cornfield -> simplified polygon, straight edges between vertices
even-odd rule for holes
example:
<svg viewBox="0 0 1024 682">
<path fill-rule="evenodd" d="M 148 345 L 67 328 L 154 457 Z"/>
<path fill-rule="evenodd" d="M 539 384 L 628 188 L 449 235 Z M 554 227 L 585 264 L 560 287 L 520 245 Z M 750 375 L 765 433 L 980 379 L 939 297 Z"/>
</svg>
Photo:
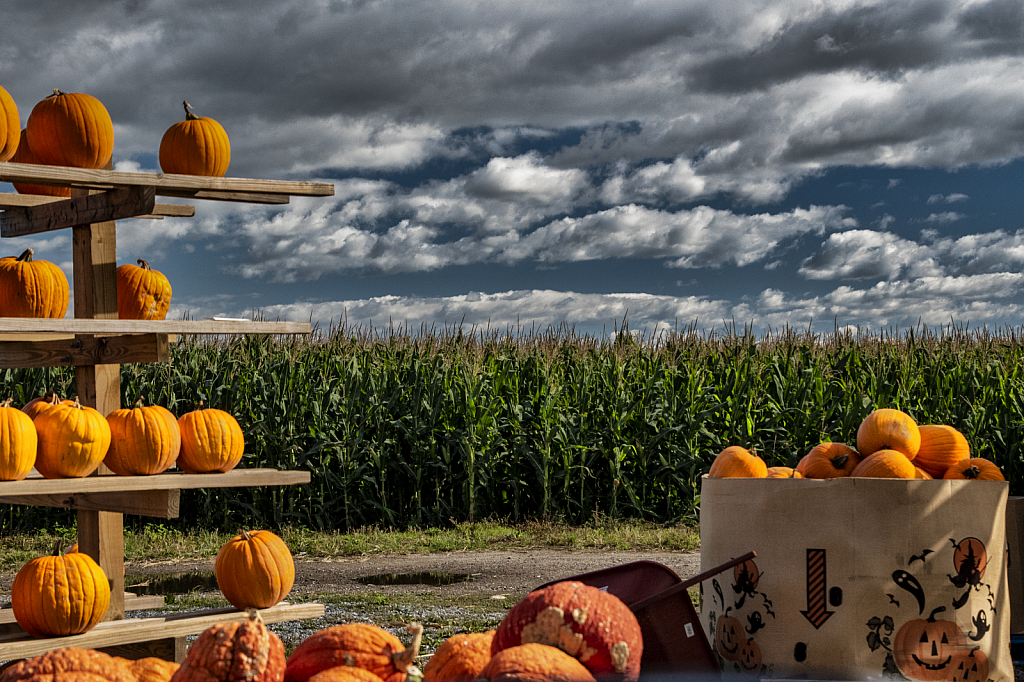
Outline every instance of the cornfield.
<svg viewBox="0 0 1024 682">
<path fill-rule="evenodd" d="M 1011 494 L 1021 494 L 1024 374 L 1024 330 L 913 329 L 870 332 L 839 330 L 824 335 L 784 329 L 759 335 L 735 328 L 709 333 L 688 328 L 651 338 L 624 331 L 598 338 L 569 329 L 464 332 L 461 328 L 375 331 L 344 326 L 302 337 L 181 338 L 172 348 L 170 364 L 122 366 L 122 405 L 141 397 L 181 415 L 201 401 L 234 414 L 247 435 L 244 466 L 310 470 L 313 482 L 299 487 L 182 491 L 180 528 L 296 527 L 345 530 L 363 527 L 423 527 L 490 518 L 513 522 L 540 518 L 579 524 L 595 517 L 643 519 L 666 524 L 696 521 L 700 477 L 717 453 L 731 443 L 753 448 L 772 465 L 791 465 L 822 439 L 854 443 L 858 424 L 872 409 L 896 406 L 922 423 L 950 424 L 966 435 L 974 455 L 994 459 L 1011 482 Z M 47 390 L 73 395 L 73 369 L 0 371 L 4 392 L 19 405 Z M 6 505 L 0 513 L 0 529 L 10 532 L 74 521 L 71 512 Z"/>
</svg>

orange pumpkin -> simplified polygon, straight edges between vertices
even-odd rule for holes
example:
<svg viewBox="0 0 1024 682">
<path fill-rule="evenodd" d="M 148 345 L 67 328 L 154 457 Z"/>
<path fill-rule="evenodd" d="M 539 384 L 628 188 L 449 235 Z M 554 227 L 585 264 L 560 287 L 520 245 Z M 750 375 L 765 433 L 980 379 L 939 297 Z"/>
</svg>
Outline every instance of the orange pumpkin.
<svg viewBox="0 0 1024 682">
<path fill-rule="evenodd" d="M 904 454 L 908 460 L 914 460 L 920 447 L 921 437 L 917 424 L 909 415 L 899 410 L 888 408 L 874 410 L 865 418 L 858 429 L 857 438 L 857 449 L 864 458 L 882 449 L 895 450 Z"/>
<path fill-rule="evenodd" d="M 132 408 L 115 410 L 106 417 L 111 433 L 111 442 L 103 463 L 115 473 L 121 475 L 150 475 L 165 472 L 176 460 L 180 450 L 181 439 L 177 421 L 169 410 L 159 405 L 145 406 L 140 398 Z"/>
<path fill-rule="evenodd" d="M 166 173 L 216 177 L 224 177 L 230 162 L 230 143 L 226 132 L 219 122 L 211 118 L 194 116 L 188 103 L 183 101 L 185 112 L 185 120 L 174 124 L 164 133 L 160 144 L 158 157 L 161 169 Z"/>
<path fill-rule="evenodd" d="M 749 478 L 764 478 L 767 474 L 767 465 L 760 457 L 739 446 L 729 446 L 716 456 L 708 474 L 709 478 L 726 478 L 730 477 Z"/>
<path fill-rule="evenodd" d="M 504 649 L 495 654 L 481 672 L 479 679 L 484 680 L 528 682 L 595 682 L 595 676 L 576 658 L 555 647 L 538 643 L 528 643 Z"/>
<path fill-rule="evenodd" d="M 965 635 L 956 623 L 950 620 L 937 620 L 934 614 L 946 610 L 943 605 L 932 611 L 928 619 L 916 619 L 906 622 L 897 632 L 893 641 L 893 657 L 900 671 L 909 678 L 926 682 L 936 682 L 950 679 L 954 666 L 954 659 L 963 652 L 967 642 Z"/>
<path fill-rule="evenodd" d="M 892 478 L 911 479 L 916 478 L 916 466 L 903 454 L 894 450 L 880 450 L 865 458 L 861 462 L 851 473 L 850 477 Z"/>
<path fill-rule="evenodd" d="M 5 481 L 23 480 L 34 466 L 37 450 L 37 433 L 30 417 L 22 411 L 10 406 L 12 400 L 8 399 L 0 405 L 0 480 Z"/>
<path fill-rule="evenodd" d="M 73 405 L 74 401 L 65 401 L 60 399 L 55 392 L 49 391 L 42 396 L 31 400 L 22 408 L 22 411 L 33 420 L 43 411 L 55 404 L 66 403 L 64 404 Z"/>
<path fill-rule="evenodd" d="M 147 261 L 138 258 L 138 265 L 123 264 L 116 269 L 118 312 L 119 319 L 162 320 L 166 318 L 172 295 L 172 290 L 168 279 L 161 273 L 151 269 Z"/>
<path fill-rule="evenodd" d="M 954 480 L 965 480 L 1002 481 L 1006 479 L 997 465 L 989 460 L 982 458 L 970 458 L 958 462 L 951 466 L 943 475 L 943 479 Z"/>
<path fill-rule="evenodd" d="M 181 666 L 177 663 L 154 657 L 148 657 L 132 660 L 114 657 L 120 662 L 126 666 L 135 676 L 138 682 L 168 682 Z"/>
<path fill-rule="evenodd" d="M 308 682 L 383 682 L 380 677 L 368 671 L 361 668 L 341 665 L 320 672 L 310 678 Z"/>
<path fill-rule="evenodd" d="M 462 633 L 454 635 L 445 640 L 434 652 L 423 669 L 423 682 L 471 682 L 477 679 L 491 657 L 491 646 L 495 631 L 491 630 L 481 633 Z"/>
<path fill-rule="evenodd" d="M 818 444 L 800 460 L 796 469 L 804 478 L 815 479 L 828 479 L 848 476 L 861 460 L 860 454 L 853 448 L 845 444 L 827 442 Z"/>
<path fill-rule="evenodd" d="M 70 289 L 67 278 L 58 266 L 48 261 L 32 259 L 34 252 L 31 248 L 24 251 L 20 256 L 0 258 L 0 317 L 49 318 L 64 318 L 69 303 Z"/>
<path fill-rule="evenodd" d="M 397 637 L 375 625 L 362 623 L 346 623 L 321 630 L 308 637 L 297 646 L 288 659 L 283 682 L 304 682 L 323 670 L 342 665 L 362 668 L 376 675 L 387 682 L 404 682 L 409 668 L 417 657 L 422 635 L 422 626 L 414 623 L 408 627 L 413 636 L 413 643 L 406 649 Z"/>
<path fill-rule="evenodd" d="M 105 457 L 111 441 L 111 432 L 107 420 L 93 408 L 81 405 L 77 398 L 72 405 L 56 404 L 39 414 L 34 421 L 38 437 L 37 457 L 35 467 L 40 474 L 47 478 L 75 478 L 88 476 L 96 470 Z"/>
<path fill-rule="evenodd" d="M 79 552 L 61 555 L 58 546 L 52 556 L 45 556 L 29 561 L 17 573 L 11 589 L 12 610 L 20 627 L 34 637 L 65 636 L 86 632 L 100 622 L 109 607 L 110 587 L 104 571 L 89 555 Z"/>
<path fill-rule="evenodd" d="M 67 187 L 44 185 L 36 185 L 21 183 L 12 183 L 16 191 L 22 194 L 27 194 L 71 198 L 71 189 Z M 27 129 L 22 129 L 18 148 L 16 154 L 9 160 L 13 163 L 35 164 L 37 165 L 41 163 L 32 151 L 27 141 Z"/>
<path fill-rule="evenodd" d="M 805 477 L 802 474 L 793 468 L 784 466 L 776 466 L 767 468 L 766 478 L 791 478 L 800 479 Z"/>
<path fill-rule="evenodd" d="M 941 478 L 951 466 L 962 460 L 970 458 L 970 449 L 967 440 L 959 431 L 948 425 L 925 425 L 919 427 L 921 442 L 919 450 L 913 463 L 926 471 L 934 478 Z"/>
<path fill-rule="evenodd" d="M 254 608 L 268 608 L 282 601 L 289 593 L 294 583 L 295 571 L 292 555 L 283 540 L 275 534 L 265 530 L 249 531 L 243 530 L 240 534 L 223 544 L 218 553 L 215 563 L 215 573 L 219 587 L 225 598 L 238 609 Z"/>
<path fill-rule="evenodd" d="M 244 451 L 244 436 L 240 426 L 233 416 L 226 412 L 218 409 L 203 409 L 201 402 L 199 408 L 180 417 L 178 423 L 181 436 L 181 448 L 177 462 L 178 467 L 188 473 L 228 472 L 241 461 Z"/>
<path fill-rule="evenodd" d="M 26 123 L 27 139 L 32 151 L 42 164 L 93 169 L 104 168 L 112 158 L 114 131 L 110 116 L 103 104 L 93 96 L 82 93 L 67 94 L 55 89 L 53 94 L 36 104 Z"/>
<path fill-rule="evenodd" d="M 139 682 L 137 678 L 121 660 L 100 651 L 75 647 L 62 647 L 35 657 L 14 661 L 0 673 L 0 682 Z"/>
<path fill-rule="evenodd" d="M 172 678 L 174 682 L 242 682 L 280 682 L 286 662 L 284 646 L 280 638 L 268 629 L 255 609 L 250 609 L 249 619 L 241 623 L 233 622 L 217 624 L 202 632 L 189 648 L 184 661 Z"/>
<path fill-rule="evenodd" d="M 0 85 L 0 163 L 10 160 L 16 152 L 20 141 L 20 118 L 16 104 L 8 92 Z"/>
<path fill-rule="evenodd" d="M 934 477 L 920 467 L 915 466 L 915 479 L 926 480 L 933 480 Z"/>
</svg>

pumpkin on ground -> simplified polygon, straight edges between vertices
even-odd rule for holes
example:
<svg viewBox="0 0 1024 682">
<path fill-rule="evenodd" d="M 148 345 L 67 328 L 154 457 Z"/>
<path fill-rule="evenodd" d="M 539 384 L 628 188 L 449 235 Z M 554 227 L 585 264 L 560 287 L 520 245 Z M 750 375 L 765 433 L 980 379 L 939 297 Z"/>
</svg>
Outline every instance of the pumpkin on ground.
<svg viewBox="0 0 1024 682">
<path fill-rule="evenodd" d="M 203 409 L 201 401 L 199 407 L 179 418 L 178 423 L 181 436 L 181 448 L 177 462 L 178 467 L 188 473 L 228 472 L 241 461 L 244 451 L 244 436 L 237 420 L 227 412 L 215 408 Z"/>
<path fill-rule="evenodd" d="M 108 421 L 93 408 L 81 405 L 76 397 L 72 405 L 58 403 L 38 415 L 33 422 L 37 430 L 38 446 L 35 467 L 44 478 L 75 478 L 88 476 L 96 470 L 105 457 L 111 441 L 111 433 Z"/>
<path fill-rule="evenodd" d="M 171 678 L 172 682 L 278 682 L 282 681 L 285 664 L 285 650 L 281 639 L 266 627 L 257 610 L 251 609 L 248 620 L 241 623 L 234 622 L 217 624 L 202 632 L 189 648 L 184 661 Z"/>
<path fill-rule="evenodd" d="M 495 654 L 481 672 L 479 679 L 494 681 L 539 682 L 595 682 L 595 676 L 579 660 L 556 647 L 537 643 L 528 643 L 505 649 Z"/>
<path fill-rule="evenodd" d="M 10 406 L 13 400 L 9 399 L 0 404 L 0 480 L 5 481 L 23 480 L 34 466 L 37 450 L 37 436 L 35 427 L 30 417 L 22 411 Z"/>
<path fill-rule="evenodd" d="M 265 530 L 249 531 L 243 530 L 240 534 L 223 544 L 217 555 L 215 563 L 215 573 L 219 587 L 225 598 L 238 609 L 257 608 L 268 608 L 282 601 L 289 593 L 294 583 L 295 571 L 292 555 L 283 540 L 273 533 Z"/>
<path fill-rule="evenodd" d="M 160 166 L 164 173 L 217 177 L 224 177 L 230 162 L 230 142 L 226 132 L 220 123 L 210 117 L 197 117 L 191 110 L 186 100 L 183 104 L 185 111 L 185 120 L 173 124 L 163 135 L 159 148 L 158 157 Z"/>
<path fill-rule="evenodd" d="M 28 144 L 41 164 L 92 169 L 104 168 L 112 158 L 114 135 L 113 125 L 108 112 L 101 102 L 93 96 L 82 93 L 65 93 L 55 89 L 53 94 L 36 104 L 29 116 L 26 126 Z"/>
<path fill-rule="evenodd" d="M 1004 481 L 1005 477 L 995 463 L 983 458 L 969 458 L 958 462 L 951 466 L 943 475 L 943 479 L 956 480 Z"/>
<path fill-rule="evenodd" d="M 45 185 L 37 185 L 22 183 L 12 183 L 17 193 L 70 198 L 72 190 L 68 187 Z M 33 164 L 37 165 L 41 163 L 32 151 L 27 141 L 27 129 L 22 129 L 17 151 L 10 160 L 13 163 Z"/>
<path fill-rule="evenodd" d="M 168 280 L 162 273 L 151 269 L 147 261 L 138 258 L 138 265 L 123 264 L 116 269 L 118 315 L 119 319 L 152 320 L 162 320 L 166 318 L 173 291 Z"/>
<path fill-rule="evenodd" d="M 497 628 L 492 644 L 492 655 L 520 644 L 537 643 L 555 646 L 578 659 L 596 677 L 612 676 L 624 680 L 636 680 L 639 675 L 643 648 L 641 629 L 635 616 L 621 600 L 610 593 L 577 581 L 562 581 L 530 593 L 509 610 Z"/>
<path fill-rule="evenodd" d="M 459 633 L 448 638 L 436 649 L 423 669 L 423 682 L 471 682 L 479 677 L 481 672 L 491 659 L 491 645 L 496 631 L 491 630 L 481 633 Z"/>
<path fill-rule="evenodd" d="M 880 450 L 893 450 L 903 453 L 910 461 L 915 458 L 920 447 L 921 438 L 918 426 L 910 416 L 900 410 L 888 408 L 882 408 L 871 412 L 862 422 L 857 431 L 857 449 L 862 457 L 866 457 Z"/>
<path fill-rule="evenodd" d="M 70 298 L 70 288 L 67 278 L 58 266 L 48 261 L 33 259 L 34 250 L 30 248 L 24 251 L 20 256 L 0 258 L 0 317 L 49 318 L 62 318 L 66 313 Z"/>
<path fill-rule="evenodd" d="M 802 474 L 793 468 L 784 466 L 776 466 L 767 468 L 766 478 L 791 478 L 800 479 L 805 477 Z"/>
<path fill-rule="evenodd" d="M 954 668 L 954 659 L 965 650 L 967 639 L 961 629 L 954 621 L 936 619 L 934 614 L 946 610 L 944 605 L 933 610 L 927 619 L 918 619 L 910 620 L 900 627 L 893 640 L 893 657 L 901 673 L 912 679 L 933 682 L 950 679 Z"/>
<path fill-rule="evenodd" d="M 169 410 L 159 405 L 144 406 L 141 397 L 133 407 L 113 411 L 106 417 L 111 433 L 111 442 L 103 463 L 118 475 L 149 475 L 161 473 L 169 468 L 177 459 L 180 449 L 181 438 L 177 421 Z"/>
<path fill-rule="evenodd" d="M 12 609 L 19 626 L 33 637 L 65 636 L 86 632 L 100 622 L 109 607 L 110 587 L 104 571 L 89 555 L 79 552 L 61 555 L 59 545 L 52 556 L 39 557 L 26 563 L 16 575 L 11 590 Z"/>
<path fill-rule="evenodd" d="M 132 660 L 116 657 L 118 661 L 122 663 L 135 675 L 138 682 L 168 682 L 181 666 L 177 663 L 154 657 L 148 657 Z"/>
<path fill-rule="evenodd" d="M 894 450 L 880 450 L 864 458 L 849 476 L 854 477 L 885 478 L 913 479 L 917 477 L 916 468 L 912 462 L 903 454 Z"/>
<path fill-rule="evenodd" d="M 764 478 L 767 474 L 767 465 L 759 456 L 740 446 L 728 446 L 717 455 L 707 475 L 711 478 L 743 477 L 748 478 Z"/>
<path fill-rule="evenodd" d="M 16 152 L 20 141 L 20 118 L 16 104 L 8 92 L 0 85 L 0 163 L 10 160 Z"/>
<path fill-rule="evenodd" d="M 139 682 L 137 678 L 126 665 L 117 658 L 96 650 L 76 647 L 66 647 L 53 650 L 39 656 L 24 659 L 14 662 L 0 673 L 0 682 Z"/>
<path fill-rule="evenodd" d="M 947 425 L 925 425 L 919 427 L 921 442 L 917 455 L 914 460 L 915 465 L 920 467 L 926 471 L 934 478 L 942 478 L 947 470 L 959 461 L 970 458 L 970 449 L 966 438 L 956 429 Z"/>
<path fill-rule="evenodd" d="M 861 460 L 860 454 L 853 448 L 845 444 L 828 442 L 818 444 L 800 460 L 796 469 L 804 478 L 815 479 L 829 479 L 849 476 L 853 470 Z"/>
<path fill-rule="evenodd" d="M 404 682 L 410 669 L 416 671 L 412 665 L 419 651 L 423 629 L 418 623 L 411 624 L 407 630 L 413 635 L 413 643 L 407 649 L 397 637 L 375 625 L 363 623 L 345 623 L 320 630 L 304 640 L 296 647 L 288 659 L 284 677 L 285 682 L 305 682 L 318 673 L 337 666 L 357 667 L 371 672 L 386 682 Z"/>
</svg>

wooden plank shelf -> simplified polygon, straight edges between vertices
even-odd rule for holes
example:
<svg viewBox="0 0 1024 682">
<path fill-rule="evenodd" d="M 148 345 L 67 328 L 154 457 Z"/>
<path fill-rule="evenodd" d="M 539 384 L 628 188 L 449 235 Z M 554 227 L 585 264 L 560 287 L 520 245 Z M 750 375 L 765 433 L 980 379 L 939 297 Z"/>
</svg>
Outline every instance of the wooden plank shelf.
<svg viewBox="0 0 1024 682">
<path fill-rule="evenodd" d="M 237 468 L 225 473 L 190 474 L 183 472 L 167 472 L 150 476 L 122 476 L 114 474 L 97 475 L 80 478 L 52 479 L 31 476 L 21 481 L 0 481 L 0 498 L 15 496 L 44 495 L 71 495 L 89 493 L 106 493 L 140 491 L 211 488 L 297 485 L 309 483 L 311 479 L 310 472 L 294 470 L 284 471 L 266 468 Z"/>
<path fill-rule="evenodd" d="M 140 595 L 134 592 L 125 591 L 124 596 L 125 611 L 157 610 L 163 608 L 166 604 L 164 596 L 160 595 Z M 10 602 L 0 604 L 0 625 L 5 626 L 17 623 Z"/>
<path fill-rule="evenodd" d="M 203 335 L 280 334 L 307 334 L 311 332 L 310 322 L 226 320 L 130 320 L 74 318 L 51 319 L 33 318 L 0 318 L 0 333 L 38 333 L 111 335 L 126 334 L 180 334 Z"/>
<path fill-rule="evenodd" d="M 0 209 L 6 210 L 16 208 L 30 207 L 59 202 L 68 200 L 63 197 L 59 197 L 39 195 L 4 193 L 0 192 Z M 195 207 L 187 204 L 163 204 L 157 203 L 149 214 L 132 216 L 136 218 L 159 219 L 166 217 L 195 217 Z"/>
</svg>

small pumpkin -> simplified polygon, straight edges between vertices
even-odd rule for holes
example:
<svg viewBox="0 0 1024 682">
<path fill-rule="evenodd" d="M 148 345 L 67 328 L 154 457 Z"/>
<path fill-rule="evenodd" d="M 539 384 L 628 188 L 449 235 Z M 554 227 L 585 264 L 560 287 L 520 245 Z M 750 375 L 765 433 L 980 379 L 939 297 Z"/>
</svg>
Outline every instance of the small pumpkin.
<svg viewBox="0 0 1024 682">
<path fill-rule="evenodd" d="M 10 160 L 16 152 L 20 142 L 20 118 L 16 103 L 6 90 L 0 85 L 0 163 Z"/>
<path fill-rule="evenodd" d="M 53 94 L 36 104 L 29 116 L 26 126 L 28 143 L 39 162 L 46 165 L 65 166 L 92 169 L 104 168 L 112 158 L 114 132 L 111 118 L 103 104 L 93 96 L 82 93 L 64 93 L 54 88 Z"/>
<path fill-rule="evenodd" d="M 38 185 L 22 183 L 12 183 L 17 193 L 70 198 L 72 190 L 68 187 L 45 185 Z M 21 129 L 20 141 L 17 151 L 10 160 L 13 163 L 33 164 L 37 165 L 41 163 L 31 149 L 27 141 L 27 129 Z"/>
<path fill-rule="evenodd" d="M 936 682 L 949 679 L 954 668 L 954 660 L 963 650 L 967 643 L 967 639 L 957 624 L 950 620 L 937 620 L 934 615 L 945 610 L 945 606 L 940 606 L 933 610 L 927 619 L 916 619 L 906 622 L 897 632 L 893 641 L 893 657 L 901 673 L 910 678 L 927 682 Z"/>
<path fill-rule="evenodd" d="M 287 546 L 280 537 L 266 530 L 249 531 L 243 530 L 240 534 L 223 544 L 217 555 L 215 563 L 215 573 L 219 587 L 225 598 L 238 609 L 254 608 L 268 608 L 282 601 L 289 593 L 294 583 L 295 569 L 292 556 Z"/>
<path fill-rule="evenodd" d="M 107 420 L 93 408 L 81 405 L 77 397 L 72 405 L 55 404 L 38 415 L 33 422 L 36 428 L 38 439 L 37 456 L 35 466 L 38 472 L 46 478 L 76 478 L 88 476 L 96 470 L 108 451 L 111 440 L 111 432 Z"/>
<path fill-rule="evenodd" d="M 158 271 L 152 270 L 147 261 L 138 258 L 138 265 L 123 264 L 116 269 L 118 312 L 119 319 L 152 320 L 162 320 L 166 318 L 172 295 L 172 290 L 168 279 Z"/>
<path fill-rule="evenodd" d="M 161 140 L 158 156 L 161 169 L 166 173 L 216 177 L 224 177 L 230 162 L 230 142 L 227 134 L 222 125 L 214 119 L 206 117 L 198 117 L 192 113 L 190 106 L 187 101 L 183 103 L 185 111 L 185 120 L 174 124 L 165 132 Z"/>
<path fill-rule="evenodd" d="M 740 657 L 740 648 L 747 639 L 742 621 L 726 614 L 717 617 L 715 625 L 715 647 L 722 658 L 728 661 L 738 661 Z"/>
<path fill-rule="evenodd" d="M 479 680 L 529 682 L 595 682 L 595 675 L 576 658 L 553 646 L 537 643 L 528 643 L 504 649 L 494 655 L 480 673 Z"/>
<path fill-rule="evenodd" d="M 894 450 L 880 450 L 864 458 L 858 466 L 851 472 L 850 477 L 887 478 L 913 479 L 917 477 L 915 465 L 903 454 Z"/>
<path fill-rule="evenodd" d="M 615 595 L 580 582 L 561 581 L 530 593 L 508 611 L 496 630 L 492 645 L 492 656 L 504 649 L 528 643 L 539 643 L 558 647 L 579 660 L 596 677 L 615 676 L 628 681 L 636 680 L 639 675 L 643 648 L 641 629 L 633 612 Z"/>
<path fill-rule="evenodd" d="M 764 478 L 767 474 L 767 465 L 759 456 L 740 446 L 729 446 L 719 453 L 712 464 L 708 474 L 709 478 L 727 478 L 731 477 L 752 478 Z"/>
<path fill-rule="evenodd" d="M 341 665 L 330 668 L 320 672 L 310 678 L 308 682 L 383 682 L 380 677 L 368 671 L 361 668 Z"/>
<path fill-rule="evenodd" d="M 120 662 L 124 664 L 135 676 L 138 682 L 168 682 L 181 666 L 177 663 L 154 657 L 146 657 L 135 660 L 114 657 Z"/>
<path fill-rule="evenodd" d="M 471 682 L 477 679 L 491 658 L 491 645 L 496 631 L 490 630 L 482 633 L 459 633 L 448 638 L 436 649 L 423 669 L 423 682 Z"/>
<path fill-rule="evenodd" d="M 189 648 L 184 661 L 171 678 L 171 682 L 280 682 L 286 662 L 284 645 L 279 637 L 267 628 L 257 610 L 249 609 L 248 619 L 241 623 L 235 622 L 217 624 L 202 632 Z"/>
<path fill-rule="evenodd" d="M 284 675 L 284 682 L 304 682 L 322 671 L 338 666 L 348 666 L 362 668 L 376 675 L 386 682 L 404 682 L 419 650 L 423 629 L 419 624 L 413 623 L 408 628 L 413 637 L 413 643 L 407 649 L 397 637 L 375 625 L 362 623 L 345 623 L 320 630 L 302 641 L 289 656 Z"/>
<path fill-rule="evenodd" d="M 113 411 L 106 417 L 111 433 L 111 442 L 103 463 L 117 475 L 153 475 L 167 470 L 177 459 L 180 449 L 181 439 L 177 421 L 169 410 L 159 405 L 144 406 L 141 397 L 133 407 Z"/>
<path fill-rule="evenodd" d="M 800 472 L 793 468 L 784 466 L 776 466 L 767 468 L 766 478 L 791 478 L 800 479 L 805 477 Z"/>
<path fill-rule="evenodd" d="M 241 461 L 244 451 L 244 436 L 237 420 L 227 412 L 214 408 L 204 409 L 201 401 L 199 407 L 179 418 L 178 423 L 181 436 L 181 448 L 177 462 L 178 467 L 188 473 L 228 472 Z"/>
<path fill-rule="evenodd" d="M 966 438 L 956 429 L 947 425 L 924 425 L 919 427 L 921 442 L 917 455 L 914 460 L 915 465 L 920 467 L 926 471 L 934 478 L 941 478 L 950 467 L 959 461 L 970 458 L 970 449 Z"/>
<path fill-rule="evenodd" d="M 0 682 L 139 682 L 138 679 L 120 659 L 96 650 L 76 647 L 62 647 L 35 657 L 14 661 L 0 673 Z"/>
<path fill-rule="evenodd" d="M 907 414 L 897 409 L 883 408 L 871 412 L 862 422 L 857 431 L 857 449 L 863 458 L 881 450 L 893 450 L 903 453 L 910 461 L 915 458 L 920 447 L 921 437 L 917 423 Z"/>
<path fill-rule="evenodd" d="M 22 411 L 10 406 L 13 400 L 9 399 L 0 404 L 0 480 L 5 481 L 23 480 L 35 464 L 38 440 L 35 427 L 30 417 Z"/>
<path fill-rule="evenodd" d="M 19 626 L 33 637 L 65 636 L 86 632 L 100 622 L 108 610 L 110 599 L 110 587 L 104 571 L 87 553 L 61 554 L 59 542 L 52 556 L 39 557 L 26 563 L 16 575 L 11 590 L 12 609 Z"/>
<path fill-rule="evenodd" d="M 956 462 L 946 471 L 942 478 L 949 480 L 963 480 L 1004 481 L 1005 477 L 995 463 L 983 458 L 970 458 Z"/>
<path fill-rule="evenodd" d="M 30 248 L 17 257 L 8 257 L 0 258 L 0 317 L 47 318 L 64 318 L 70 299 L 70 288 L 67 278 L 58 266 L 48 261 L 33 259 L 34 250 Z"/>
<path fill-rule="evenodd" d="M 843 443 L 824 442 L 817 445 L 803 457 L 795 468 L 804 478 L 815 479 L 829 479 L 849 476 L 862 459 L 859 453 L 853 448 Z"/>
</svg>

